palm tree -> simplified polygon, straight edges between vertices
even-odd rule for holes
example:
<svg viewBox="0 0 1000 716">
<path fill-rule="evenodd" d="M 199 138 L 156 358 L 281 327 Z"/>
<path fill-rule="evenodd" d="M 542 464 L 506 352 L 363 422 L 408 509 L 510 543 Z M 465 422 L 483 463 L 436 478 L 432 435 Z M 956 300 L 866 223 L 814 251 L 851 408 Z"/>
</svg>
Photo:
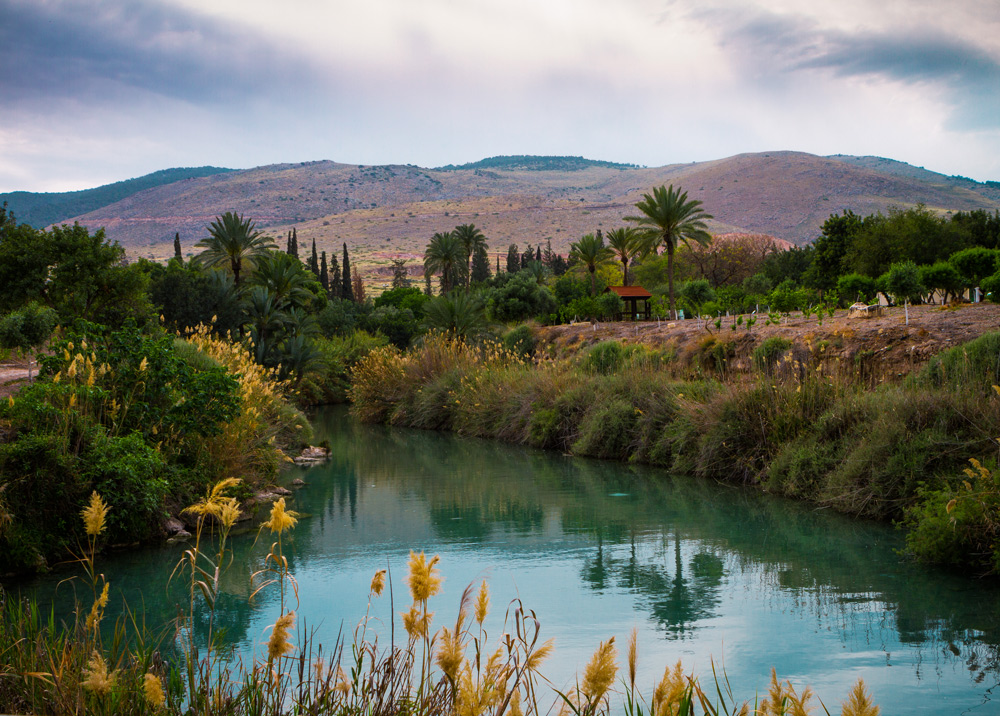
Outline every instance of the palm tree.
<svg viewBox="0 0 1000 716">
<path fill-rule="evenodd" d="M 628 263 L 641 249 L 641 232 L 633 227 L 624 227 L 611 230 L 607 234 L 608 246 L 623 264 L 623 286 L 629 286 L 628 269 Z"/>
<path fill-rule="evenodd" d="M 274 296 L 279 305 L 284 309 L 291 307 L 304 307 L 315 297 L 309 289 L 309 285 L 314 283 L 315 279 L 307 274 L 307 270 L 303 264 L 291 255 L 283 252 L 269 252 L 263 254 L 257 259 L 254 271 L 250 278 L 250 283 L 267 288 Z"/>
<path fill-rule="evenodd" d="M 591 294 L 596 296 L 596 270 L 598 265 L 606 261 L 613 253 L 604 245 L 602 237 L 591 234 L 587 234 L 571 245 L 570 258 L 582 262 L 590 273 L 591 281 Z"/>
<path fill-rule="evenodd" d="M 462 244 L 465 254 L 465 283 L 466 293 L 469 290 L 471 278 L 471 268 L 470 264 L 471 258 L 476 250 L 481 247 L 487 249 L 486 239 L 482 232 L 472 224 L 465 224 L 456 227 L 452 233 Z"/>
<path fill-rule="evenodd" d="M 201 240 L 196 245 L 205 249 L 197 258 L 204 265 L 210 267 L 228 263 L 234 277 L 234 282 L 238 288 L 240 282 L 240 276 L 244 261 L 252 264 L 256 258 L 269 249 L 277 248 L 272 239 L 256 229 L 251 219 L 244 220 L 242 216 L 232 212 L 226 212 L 209 226 L 209 237 Z"/>
<path fill-rule="evenodd" d="M 449 337 L 464 341 L 478 336 L 486 331 L 489 326 L 483 301 L 479 295 L 455 291 L 450 294 L 436 297 L 424 303 L 424 324 L 425 329 L 447 333 Z"/>
<path fill-rule="evenodd" d="M 267 287 L 255 286 L 249 294 L 245 303 L 245 310 L 249 325 L 249 337 L 254 350 L 254 361 L 261 365 L 271 366 L 277 364 L 277 340 L 286 325 L 288 318 L 276 296 Z"/>
<path fill-rule="evenodd" d="M 643 200 L 634 206 L 642 212 L 642 216 L 625 217 L 625 220 L 638 224 L 646 241 L 645 252 L 656 253 L 661 243 L 666 247 L 670 312 L 676 317 L 673 275 L 673 258 L 678 242 L 694 241 L 704 246 L 712 241 L 704 222 L 712 217 L 701 209 L 702 202 L 698 200 L 688 200 L 687 193 L 675 190 L 672 185 L 668 188 L 663 186 L 654 189 L 652 194 L 643 194 Z"/>
<path fill-rule="evenodd" d="M 424 260 L 425 274 L 441 273 L 441 295 L 447 294 L 455 284 L 456 274 L 465 256 L 462 242 L 451 232 L 439 233 L 434 234 L 425 250 Z"/>
</svg>

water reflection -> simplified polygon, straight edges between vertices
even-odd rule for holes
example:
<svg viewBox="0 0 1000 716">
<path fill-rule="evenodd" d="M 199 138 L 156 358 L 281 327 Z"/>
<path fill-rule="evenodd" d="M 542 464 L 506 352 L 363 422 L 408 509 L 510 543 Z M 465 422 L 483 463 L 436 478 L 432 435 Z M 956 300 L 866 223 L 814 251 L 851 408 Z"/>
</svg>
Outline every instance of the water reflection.
<svg viewBox="0 0 1000 716">
<path fill-rule="evenodd" d="M 364 612 L 367 583 L 375 569 L 389 565 L 397 579 L 396 612 L 401 608 L 402 577 L 409 548 L 442 553 L 447 587 L 439 609 L 450 618 L 464 584 L 489 575 L 498 606 L 518 595 L 542 618 L 544 637 L 556 636 L 558 659 L 550 673 L 559 684 L 584 664 L 598 640 L 615 633 L 623 643 L 633 625 L 641 628 L 641 676 L 649 683 L 680 656 L 703 674 L 710 670 L 708 657 L 724 658 L 733 687 L 753 691 L 766 685 L 770 667 L 833 698 L 842 698 L 856 677 L 863 674 L 888 712 L 932 712 L 943 703 L 973 708 L 987 702 L 999 670 L 1000 604 L 995 586 L 928 571 L 899 560 L 900 535 L 883 525 L 861 523 L 795 504 L 699 480 L 672 478 L 660 471 L 580 459 L 439 434 L 360 425 L 335 408 L 317 416 L 317 435 L 330 441 L 334 458 L 329 464 L 288 475 L 304 477 L 309 485 L 296 494 L 294 509 L 306 514 L 288 541 L 286 553 L 303 595 L 299 613 L 320 631 L 321 640 L 332 643 L 343 624 L 349 631 Z M 224 624 L 237 649 L 252 650 L 276 613 L 275 595 L 266 592 L 249 605 L 249 576 L 261 566 L 271 542 L 250 533 L 233 540 L 234 560 L 224 579 L 217 623 Z M 186 600 L 186 592 L 166 579 L 184 547 L 167 547 L 119 555 L 104 564 L 110 578 L 134 606 L 142 600 L 147 623 L 165 623 Z M 386 625 L 391 617 L 388 603 L 376 605 L 376 616 Z M 47 595 L 55 579 L 25 585 Z M 491 629 L 502 630 L 502 613 Z"/>
</svg>

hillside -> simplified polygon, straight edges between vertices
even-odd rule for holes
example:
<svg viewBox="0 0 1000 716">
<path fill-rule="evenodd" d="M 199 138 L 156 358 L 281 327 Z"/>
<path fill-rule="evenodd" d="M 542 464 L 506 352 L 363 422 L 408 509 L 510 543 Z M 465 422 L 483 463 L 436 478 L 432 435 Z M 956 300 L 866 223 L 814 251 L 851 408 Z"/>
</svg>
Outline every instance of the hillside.
<svg viewBox="0 0 1000 716">
<path fill-rule="evenodd" d="M 16 216 L 18 222 L 40 228 L 70 220 L 74 217 L 114 203 L 147 189 L 189 179 L 234 171 L 224 168 L 206 166 L 194 168 L 175 168 L 157 171 L 140 177 L 81 191 L 48 193 L 26 192 L 15 192 L 0 194 L 0 205 L 6 202 L 10 211 Z"/>
<path fill-rule="evenodd" d="M 695 163 L 645 169 L 568 157 L 498 157 L 463 168 L 425 169 L 409 165 L 366 167 L 326 161 L 268 166 L 199 178 L 152 188 L 74 218 L 90 228 L 103 227 L 133 255 L 164 258 L 171 254 L 174 232 L 180 232 L 183 249 L 190 253 L 212 219 L 226 211 L 240 212 L 279 239 L 295 226 L 301 248 L 316 240 L 319 250 L 338 251 L 345 241 L 363 271 L 387 266 L 391 258 L 419 258 L 431 234 L 472 221 L 486 233 L 493 253 L 505 253 L 509 243 L 551 243 L 561 253 L 582 234 L 621 225 L 643 193 L 662 184 L 681 185 L 715 217 L 710 223 L 711 231 L 763 233 L 800 245 L 814 239 L 827 216 L 849 209 L 861 215 L 923 203 L 935 210 L 1000 209 L 1000 200 L 990 197 L 990 185 L 948 182 L 948 178 L 921 170 L 911 173 L 796 152 L 768 152 Z"/>
</svg>

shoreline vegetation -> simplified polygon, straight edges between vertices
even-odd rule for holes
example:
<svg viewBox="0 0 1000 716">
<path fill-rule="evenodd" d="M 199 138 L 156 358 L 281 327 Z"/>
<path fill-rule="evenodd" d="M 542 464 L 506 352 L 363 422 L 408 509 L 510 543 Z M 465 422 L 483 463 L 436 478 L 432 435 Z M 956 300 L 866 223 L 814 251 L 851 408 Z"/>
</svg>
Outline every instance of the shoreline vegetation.
<svg viewBox="0 0 1000 716">
<path fill-rule="evenodd" d="M 715 670 L 703 682 L 681 664 L 667 665 L 659 682 L 646 692 L 637 682 L 637 631 L 631 631 L 623 670 L 613 636 L 600 643 L 576 683 L 560 690 L 543 676 L 542 663 L 554 653 L 553 641 L 540 641 L 541 621 L 517 599 L 507 607 L 503 632 L 491 642 L 483 625 L 491 607 L 488 583 L 470 584 L 462 594 L 454 626 L 437 627 L 429 607 L 440 588 L 439 558 L 411 551 L 406 582 L 413 602 L 401 613 L 401 641 L 384 644 L 370 627 L 367 612 L 352 634 L 326 651 L 303 628 L 296 632 L 298 588 L 283 554 L 283 535 L 296 526 L 298 516 L 278 500 L 260 529 L 275 539 L 263 567 L 250 577 L 250 601 L 263 592 L 278 593 L 281 608 L 262 652 L 241 658 L 216 640 L 215 604 L 230 557 L 226 539 L 239 517 L 238 500 L 231 495 L 240 482 L 230 478 L 213 485 L 202 499 L 183 510 L 197 519 L 196 537 L 172 573 L 189 587 L 190 601 L 165 636 L 157 639 L 127 607 L 107 643 L 101 627 L 111 586 L 98 569 L 97 552 L 116 516 L 96 491 L 82 512 L 84 537 L 78 558 L 91 598 L 90 607 L 78 600 L 72 624 L 64 625 L 29 601 L 4 600 L 0 622 L 0 710 L 11 713 L 96 714 L 373 714 L 532 716 L 554 712 L 589 716 L 619 711 L 632 716 L 782 716 L 829 709 L 807 686 L 800 692 L 773 671 L 767 692 L 742 700 L 732 692 L 724 671 Z M 877 716 L 879 711 L 860 678 L 842 705 L 841 716 Z M 369 585 L 368 605 L 384 596 L 388 570 L 378 570 Z"/>
<path fill-rule="evenodd" d="M 670 351 L 606 340 L 562 359 L 534 358 L 496 343 L 471 344 L 444 336 L 429 337 L 407 352 L 389 347 L 376 348 L 354 367 L 350 395 L 353 411 L 361 421 L 446 431 L 590 457 L 663 466 L 678 474 L 735 483 L 825 506 L 859 517 L 894 521 L 906 527 L 908 549 L 921 560 L 952 566 L 971 573 L 992 573 L 1000 569 L 1000 553 L 996 546 L 1000 500 L 1000 478 L 995 471 L 1000 415 L 1000 333 L 991 333 L 939 354 L 902 382 L 872 385 L 851 370 L 823 372 L 818 354 L 795 349 L 790 341 L 768 339 L 753 353 L 758 377 L 726 380 L 727 344 L 706 339 L 701 352 L 681 362 Z"/>
</svg>

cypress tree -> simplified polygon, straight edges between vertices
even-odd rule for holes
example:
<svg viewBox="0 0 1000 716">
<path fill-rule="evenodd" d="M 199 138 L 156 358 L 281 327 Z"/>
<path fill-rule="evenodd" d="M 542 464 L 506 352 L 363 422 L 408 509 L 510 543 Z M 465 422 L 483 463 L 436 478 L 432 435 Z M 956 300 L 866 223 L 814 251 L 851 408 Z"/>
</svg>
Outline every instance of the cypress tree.
<svg viewBox="0 0 1000 716">
<path fill-rule="evenodd" d="M 500 260 L 500 255 L 498 252 L 496 259 L 496 275 L 498 275 L 501 273 Z"/>
<path fill-rule="evenodd" d="M 330 279 L 328 271 L 327 258 L 326 250 L 321 255 L 320 281 L 325 291 L 329 291 Z"/>
<path fill-rule="evenodd" d="M 329 284 L 328 295 L 331 297 L 340 297 L 341 287 L 341 272 L 338 260 L 335 254 L 331 253 L 329 267 Z"/>
<path fill-rule="evenodd" d="M 478 246 L 473 253 L 470 278 L 472 283 L 480 283 L 489 280 L 490 276 L 490 269 L 487 251 L 485 246 Z"/>
<path fill-rule="evenodd" d="M 179 237 L 179 233 L 175 233 L 174 246 L 174 250 L 175 258 L 182 262 L 183 262 L 183 258 L 182 254 L 180 241 Z"/>
<path fill-rule="evenodd" d="M 534 259 L 534 252 L 529 244 L 520 258 L 520 269 L 527 268 Z"/>
<path fill-rule="evenodd" d="M 536 261 L 540 263 L 542 262 L 542 252 L 540 246 L 540 245 L 536 247 L 535 261 Z"/>
<path fill-rule="evenodd" d="M 542 260 L 544 265 L 551 270 L 552 266 L 553 256 L 554 256 L 551 245 L 551 240 L 550 237 L 547 241 L 547 245 Z"/>
<path fill-rule="evenodd" d="M 291 255 L 292 253 L 292 233 L 290 230 L 287 235 L 286 244 L 286 254 Z"/>
<path fill-rule="evenodd" d="M 309 269 L 318 277 L 320 272 L 319 267 L 319 262 L 315 237 L 312 242 L 312 254 L 308 266 Z M 293 241 L 294 239 L 294 232 L 293 234 Z"/>
<path fill-rule="evenodd" d="M 509 273 L 515 273 L 519 271 L 521 267 L 520 264 L 520 256 L 516 244 L 512 244 L 509 246 L 506 263 L 506 271 Z"/>
<path fill-rule="evenodd" d="M 342 274 L 342 298 L 353 301 L 354 297 L 349 257 L 346 242 L 343 245 Z"/>
<path fill-rule="evenodd" d="M 291 235 L 291 242 L 292 254 L 297 258 L 299 258 L 299 253 L 297 239 L 297 230 L 293 227 Z"/>
</svg>

